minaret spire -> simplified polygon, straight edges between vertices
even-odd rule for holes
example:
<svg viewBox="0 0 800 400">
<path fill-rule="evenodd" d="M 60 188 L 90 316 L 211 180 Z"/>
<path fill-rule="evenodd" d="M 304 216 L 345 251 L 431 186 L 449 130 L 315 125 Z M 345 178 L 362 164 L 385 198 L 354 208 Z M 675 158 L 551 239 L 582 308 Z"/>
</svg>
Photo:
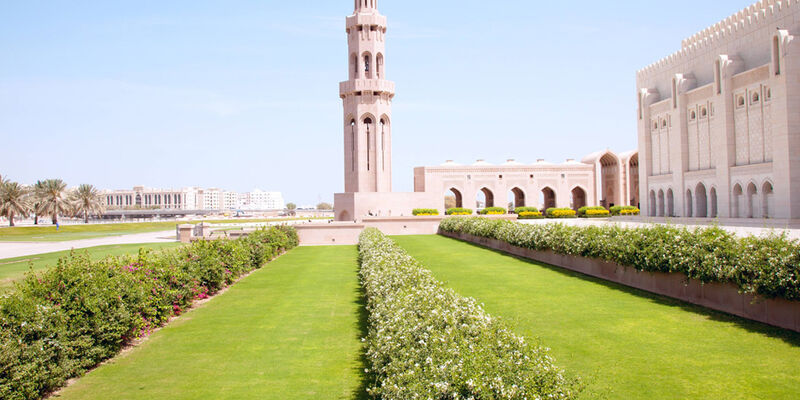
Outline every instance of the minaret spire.
<svg viewBox="0 0 800 400">
<path fill-rule="evenodd" d="M 391 175 L 391 105 L 394 94 L 395 84 L 386 79 L 386 64 L 385 40 L 388 20 L 377 12 L 377 0 L 355 0 L 355 13 L 347 18 L 346 27 L 348 42 L 348 71 L 349 80 L 340 83 L 340 96 L 343 101 L 344 117 L 345 193 L 370 192 L 392 192 Z"/>
<path fill-rule="evenodd" d="M 378 13 L 377 8 L 377 0 L 355 0 L 355 14 L 362 13 Z"/>
</svg>

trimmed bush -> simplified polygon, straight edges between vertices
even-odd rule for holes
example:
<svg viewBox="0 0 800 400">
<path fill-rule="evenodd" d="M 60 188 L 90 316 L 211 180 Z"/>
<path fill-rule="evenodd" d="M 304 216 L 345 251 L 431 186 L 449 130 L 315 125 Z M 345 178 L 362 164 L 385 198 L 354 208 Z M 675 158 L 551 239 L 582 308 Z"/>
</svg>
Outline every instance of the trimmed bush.
<svg viewBox="0 0 800 400">
<path fill-rule="evenodd" d="M 540 212 L 540 210 L 536 208 L 532 207 L 516 207 L 514 211 L 515 214 L 520 214 L 524 212 Z"/>
<path fill-rule="evenodd" d="M 632 206 L 614 206 L 609 209 L 610 213 L 614 216 L 625 215 L 639 215 L 639 208 Z"/>
<path fill-rule="evenodd" d="M 507 210 L 501 207 L 489 207 L 484 209 L 479 212 L 482 215 L 503 215 L 507 213 Z"/>
<path fill-rule="evenodd" d="M 411 211 L 414 216 L 437 216 L 439 215 L 439 211 L 435 209 L 415 209 Z"/>
<path fill-rule="evenodd" d="M 473 214 L 473 210 L 464 208 L 451 208 L 446 211 L 446 215 L 453 216 L 458 216 L 471 215 Z"/>
<path fill-rule="evenodd" d="M 69 379 L 78 376 L 115 355 L 131 340 L 144 336 L 165 323 L 171 316 L 181 314 L 194 300 L 207 298 L 248 272 L 261 266 L 285 250 L 297 245 L 297 234 L 292 227 L 273 227 L 237 240 L 200 241 L 187 246 L 160 253 L 140 251 L 139 255 L 91 261 L 87 253 L 75 253 L 60 260 L 56 266 L 38 274 L 29 274 L 12 293 L 0 299 L 0 399 L 38 399 L 59 388 Z"/>
<path fill-rule="evenodd" d="M 361 234 L 359 242 L 360 278 L 366 294 L 368 316 L 368 335 L 365 339 L 370 378 L 367 391 L 371 396 L 385 400 L 414 399 L 572 399 L 577 397 L 581 389 L 576 379 L 566 379 L 545 348 L 527 343 L 524 338 L 517 336 L 504 324 L 487 314 L 475 300 L 462 297 L 444 286 L 402 249 L 379 231 L 371 228 Z"/>
<path fill-rule="evenodd" d="M 537 211 L 524 211 L 518 214 L 518 219 L 543 219 L 544 217 L 542 213 Z"/>
<path fill-rule="evenodd" d="M 784 235 L 738 238 L 733 234 L 717 227 L 692 229 L 684 227 L 656 226 L 641 228 L 622 228 L 618 226 L 601 226 L 578 227 L 559 224 L 529 225 L 506 221 L 471 218 L 449 218 L 442 221 L 440 228 L 444 232 L 463 233 L 500 240 L 515 246 L 536 250 L 550 250 L 559 254 L 600 259 L 631 267 L 641 271 L 672 273 L 681 273 L 689 278 L 706 283 L 714 282 L 735 284 L 742 292 L 754 294 L 767 298 L 781 298 L 793 301 L 800 301 L 800 242 Z"/>
<path fill-rule="evenodd" d="M 586 206 L 578 209 L 577 213 L 578 217 L 586 217 L 587 215 L 587 211 L 591 210 L 594 211 L 607 211 L 604 207 L 600 206 Z"/>
<path fill-rule="evenodd" d="M 561 219 L 566 218 L 577 218 L 577 215 L 576 211 L 568 208 L 548 208 L 545 213 L 547 218 Z"/>
</svg>

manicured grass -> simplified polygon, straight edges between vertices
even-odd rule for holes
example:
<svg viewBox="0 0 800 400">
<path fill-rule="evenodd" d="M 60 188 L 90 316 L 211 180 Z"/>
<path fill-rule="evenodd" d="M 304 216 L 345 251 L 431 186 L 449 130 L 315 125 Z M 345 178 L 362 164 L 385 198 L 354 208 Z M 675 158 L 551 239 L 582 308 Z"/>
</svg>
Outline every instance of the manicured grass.
<svg viewBox="0 0 800 400">
<path fill-rule="evenodd" d="M 139 347 L 92 372 L 64 391 L 61 399 L 351 399 L 361 392 L 363 371 L 361 339 L 365 320 L 358 277 L 357 253 L 354 246 L 341 247 L 303 247 L 295 249 L 233 286 L 230 290 L 170 324 Z"/>
<path fill-rule="evenodd" d="M 69 255 L 70 251 L 57 252 L 41 254 L 5 259 L 0 259 L 0 294 L 13 287 L 13 281 L 23 278 L 26 273 L 31 270 L 37 271 L 57 265 L 58 259 Z M 100 259 L 109 256 L 118 256 L 130 254 L 137 254 L 139 249 L 143 248 L 157 250 L 168 248 L 173 248 L 181 245 L 181 243 L 145 243 L 141 244 L 133 244 L 100 246 L 83 249 L 75 250 L 76 253 L 87 252 L 94 259 Z"/>
<path fill-rule="evenodd" d="M 0 227 L 0 242 L 7 241 L 45 242 L 60 241 L 68 241 L 122 235 L 174 230 L 178 224 L 193 224 L 203 222 L 214 224 L 234 224 L 268 222 L 278 222 L 310 219 L 308 218 L 285 218 L 279 219 L 206 220 L 200 221 L 181 221 L 159 222 L 100 224 L 72 225 L 61 226 L 58 230 L 51 225 L 16 227 Z"/>
<path fill-rule="evenodd" d="M 463 295 L 473 297 L 484 303 L 488 312 L 506 319 L 518 332 L 529 338 L 540 338 L 546 346 L 551 347 L 558 363 L 585 378 L 588 384 L 584 399 L 796 399 L 800 390 L 800 335 L 758 324 L 549 266 L 514 258 L 494 251 L 440 236 L 410 236 L 393 238 L 443 281 Z"/>
</svg>

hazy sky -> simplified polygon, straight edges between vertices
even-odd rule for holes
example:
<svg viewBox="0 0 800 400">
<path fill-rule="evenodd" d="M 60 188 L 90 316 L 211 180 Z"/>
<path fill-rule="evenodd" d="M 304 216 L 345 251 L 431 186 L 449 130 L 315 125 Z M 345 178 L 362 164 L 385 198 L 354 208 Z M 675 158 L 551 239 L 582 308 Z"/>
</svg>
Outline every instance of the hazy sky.
<svg viewBox="0 0 800 400">
<path fill-rule="evenodd" d="M 103 188 L 204 186 L 245 192 L 255 188 L 283 191 L 287 201 L 312 205 L 343 189 L 342 108 L 338 95 L 338 82 L 347 79 L 347 48 L 344 27 L 345 16 L 352 13 L 353 1 L 193 0 L 0 0 L 0 174 L 24 183 L 52 177 L 63 178 L 70 184 L 91 183 Z M 479 158 L 499 164 L 510 158 L 529 163 L 541 157 L 556 163 L 607 148 L 622 152 L 636 148 L 635 99 L 635 71 L 679 49 L 681 40 L 751 4 L 755 0 L 697 1 L 572 1 L 380 0 L 380 11 L 389 17 L 386 66 L 387 76 L 398 84 L 393 111 L 394 190 L 411 191 L 413 166 L 438 165 L 448 159 L 467 164 Z"/>
</svg>

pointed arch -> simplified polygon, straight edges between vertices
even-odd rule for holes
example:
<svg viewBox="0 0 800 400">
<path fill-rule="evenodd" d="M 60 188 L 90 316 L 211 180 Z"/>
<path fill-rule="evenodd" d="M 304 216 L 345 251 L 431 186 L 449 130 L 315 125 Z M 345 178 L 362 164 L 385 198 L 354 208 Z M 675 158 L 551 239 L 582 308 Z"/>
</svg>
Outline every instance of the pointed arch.
<svg viewBox="0 0 800 400">
<path fill-rule="evenodd" d="M 648 206 L 649 214 L 650 217 L 654 217 L 657 216 L 656 194 L 654 190 L 651 190 L 649 194 L 649 202 Z"/>
<path fill-rule="evenodd" d="M 374 69 L 373 55 L 369 51 L 365 51 L 362 55 L 361 59 L 363 60 L 363 68 L 364 74 L 363 79 L 373 79 L 373 67 Z"/>
<path fill-rule="evenodd" d="M 476 208 L 479 209 L 487 208 L 495 206 L 495 199 L 494 194 L 488 187 L 483 187 L 477 192 L 475 197 L 476 201 Z"/>
<path fill-rule="evenodd" d="M 747 218 L 758 218 L 759 214 L 758 207 L 759 203 L 757 195 L 758 195 L 758 191 L 757 187 L 754 182 L 751 181 L 748 185 L 746 191 L 746 204 Z"/>
<path fill-rule="evenodd" d="M 774 210 L 774 186 L 771 181 L 767 180 L 762 185 L 762 218 L 773 218 Z"/>
<path fill-rule="evenodd" d="M 511 205 L 510 209 L 512 210 L 517 207 L 526 207 L 526 195 L 523 189 L 519 187 L 513 187 L 509 192 L 509 196 L 508 200 Z"/>
<path fill-rule="evenodd" d="M 709 218 L 717 218 L 719 213 L 718 208 L 718 197 L 716 188 L 712 186 L 709 193 Z"/>
<path fill-rule="evenodd" d="M 691 189 L 687 189 L 685 199 L 685 205 L 684 209 L 685 217 L 690 218 L 694 216 L 693 211 L 693 197 Z"/>
<path fill-rule="evenodd" d="M 571 191 L 571 207 L 576 211 L 581 208 L 587 206 L 587 193 L 585 189 L 579 185 L 574 187 Z"/>
<path fill-rule="evenodd" d="M 557 205 L 557 198 L 556 193 L 550 186 L 546 186 L 541 189 L 542 197 L 542 204 L 544 209 L 546 210 L 550 208 L 555 208 Z"/>
<path fill-rule="evenodd" d="M 695 216 L 698 218 L 708 218 L 708 202 L 707 191 L 705 185 L 701 182 L 696 185 L 695 191 Z"/>
<path fill-rule="evenodd" d="M 740 183 L 735 183 L 732 193 L 732 207 L 731 216 L 734 218 L 744 218 L 744 209 L 743 188 Z"/>
<path fill-rule="evenodd" d="M 664 217 L 665 215 L 665 194 L 663 190 L 664 189 L 660 189 L 658 193 L 658 203 L 657 216 L 660 217 Z"/>
<path fill-rule="evenodd" d="M 379 79 L 384 79 L 384 57 L 382 53 L 378 53 L 376 57 L 376 63 L 375 67 L 376 71 L 376 78 Z"/>
<path fill-rule="evenodd" d="M 452 187 L 446 191 L 445 196 L 445 210 L 452 208 L 464 208 L 463 197 L 463 191 L 456 187 Z M 448 204 L 448 196 L 453 200 L 453 204 Z"/>
</svg>

